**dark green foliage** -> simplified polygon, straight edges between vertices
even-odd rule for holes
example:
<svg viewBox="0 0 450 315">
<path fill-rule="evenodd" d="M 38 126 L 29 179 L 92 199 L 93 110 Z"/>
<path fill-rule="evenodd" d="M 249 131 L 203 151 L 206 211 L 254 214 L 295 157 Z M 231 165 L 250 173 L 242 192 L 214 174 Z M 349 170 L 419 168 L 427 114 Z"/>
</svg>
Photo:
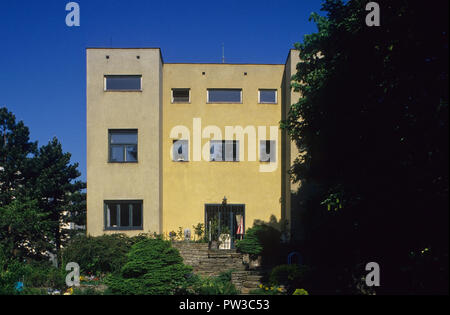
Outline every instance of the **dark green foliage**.
<svg viewBox="0 0 450 315">
<path fill-rule="evenodd" d="M 0 207 L 0 246 L 2 246 L 5 256 L 9 258 L 20 256 L 35 256 L 35 253 L 39 253 L 50 248 L 46 240 L 46 236 L 49 230 L 48 214 L 44 213 L 39 209 L 37 201 L 31 200 L 22 200 L 16 199 L 7 205 Z"/>
<path fill-rule="evenodd" d="M 0 295 L 25 294 L 40 294 L 44 292 L 46 288 L 53 288 L 62 289 L 65 284 L 65 278 L 66 274 L 64 270 L 51 266 L 48 261 L 20 261 L 17 259 L 8 259 L 3 253 L 3 251 L 0 246 Z M 15 289 L 15 284 L 19 281 L 24 282 L 24 290 L 18 293 Z M 37 288 L 42 288 L 42 290 L 36 289 Z"/>
<path fill-rule="evenodd" d="M 75 180 L 81 175 L 78 169 L 78 163 L 70 164 L 71 153 L 63 153 L 62 146 L 55 137 L 46 145 L 41 147 L 33 162 L 33 169 L 35 173 L 32 176 L 31 185 L 29 193 L 34 199 L 38 200 L 39 206 L 43 211 L 49 214 L 49 220 L 51 227 L 50 239 L 54 242 L 56 252 L 59 254 L 60 249 L 67 239 L 70 231 L 60 228 L 61 223 L 71 222 L 72 220 L 80 222 L 80 215 L 85 218 L 85 199 L 84 194 L 80 192 L 86 187 L 85 183 Z"/>
<path fill-rule="evenodd" d="M 263 248 L 262 245 L 257 236 L 257 229 L 253 228 L 249 228 L 246 233 L 243 239 L 236 242 L 236 249 L 241 252 L 249 254 L 253 256 L 261 254 Z"/>
<path fill-rule="evenodd" d="M 33 155 L 37 152 L 37 143 L 30 142 L 29 135 L 29 130 L 22 121 L 16 122 L 15 116 L 5 108 L 0 108 L 0 198 L 0 207 L 7 205 L 15 198 L 21 195 L 27 184 L 27 177 Z"/>
<path fill-rule="evenodd" d="M 95 237 L 81 235 L 74 237 L 64 249 L 62 255 L 64 264 L 71 262 L 75 262 L 79 264 L 82 273 L 103 274 L 111 272 L 119 272 L 125 264 L 127 260 L 127 254 L 134 243 L 147 238 L 146 234 L 130 238 L 122 234 L 114 234 L 112 235 L 106 235 Z"/>
<path fill-rule="evenodd" d="M 236 247 L 240 252 L 249 254 L 253 256 L 261 255 L 268 256 L 272 255 L 273 253 L 277 252 L 280 243 L 280 239 L 281 233 L 276 229 L 270 226 L 263 224 L 258 224 L 260 225 L 255 225 L 247 230 L 243 240 L 237 240 Z"/>
<path fill-rule="evenodd" d="M 85 221 L 85 195 L 82 191 L 86 184 L 75 180 L 80 176 L 77 163 L 70 164 L 70 153 L 63 153 L 61 145 L 56 138 L 38 150 L 37 143 L 29 142 L 29 129 L 21 122 L 16 122 L 14 115 L 5 108 L 0 108 L 0 219 L 0 235 L 3 244 L 8 243 L 7 255 L 18 257 L 42 256 L 46 249 L 58 253 L 61 247 L 68 238 L 69 231 L 61 228 L 61 224 L 72 222 L 82 226 Z M 31 243 L 31 246 L 23 247 L 23 243 Z"/>
<path fill-rule="evenodd" d="M 183 260 L 178 251 L 172 247 L 170 241 L 165 241 L 160 238 L 152 238 L 143 240 L 133 245 L 127 256 L 127 262 L 122 268 L 119 274 L 110 275 L 106 280 L 106 283 L 113 294 L 136 295 L 169 295 L 189 285 L 192 268 L 183 264 Z"/>
<path fill-rule="evenodd" d="M 319 269 L 314 285 L 322 293 L 355 293 L 355 279 L 359 279 L 367 273 L 364 269 L 366 263 L 376 261 L 381 265 L 383 285 L 376 290 L 380 293 L 448 293 L 448 142 L 448 1 L 429 3 L 417 0 L 380 2 L 381 27 L 366 27 L 365 22 L 367 1 L 359 0 L 342 1 L 328 0 L 322 5 L 327 14 L 324 18 L 313 13 L 312 18 L 318 25 L 318 32 L 304 37 L 304 43 L 298 45 L 301 61 L 293 78 L 293 87 L 302 93 L 302 98 L 290 108 L 289 119 L 282 123 L 304 154 L 296 162 L 292 170 L 293 179 L 303 181 L 299 193 L 301 206 L 304 211 L 303 224 L 307 241 L 303 252 L 309 263 Z M 430 259 L 423 259 L 423 248 L 429 248 Z"/>
<path fill-rule="evenodd" d="M 230 271 L 222 272 L 219 276 L 205 277 L 198 277 L 193 285 L 189 289 L 189 294 L 200 295 L 235 295 L 239 294 L 239 292 L 231 281 L 231 275 L 233 271 L 229 270 Z"/>
<path fill-rule="evenodd" d="M 269 276 L 269 281 L 272 286 L 278 286 L 282 285 L 286 287 L 288 294 L 290 294 L 299 288 L 307 288 L 310 286 L 311 276 L 311 270 L 308 266 L 302 265 L 293 265 L 280 265 L 273 268 Z"/>
</svg>

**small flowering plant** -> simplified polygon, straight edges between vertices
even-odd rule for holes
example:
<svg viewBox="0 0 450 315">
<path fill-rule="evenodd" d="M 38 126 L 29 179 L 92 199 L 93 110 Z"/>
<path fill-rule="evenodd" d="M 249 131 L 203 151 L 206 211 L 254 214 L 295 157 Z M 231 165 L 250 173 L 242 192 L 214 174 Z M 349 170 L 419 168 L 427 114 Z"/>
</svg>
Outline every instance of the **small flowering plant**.
<svg viewBox="0 0 450 315">
<path fill-rule="evenodd" d="M 169 231 L 169 236 L 171 240 L 175 240 L 177 236 L 177 233 L 175 231 L 171 231 L 170 233 Z"/>
<path fill-rule="evenodd" d="M 258 289 L 251 292 L 252 294 L 261 295 L 281 295 L 285 294 L 285 290 L 281 287 L 277 286 L 268 286 L 261 284 L 260 284 Z"/>
</svg>

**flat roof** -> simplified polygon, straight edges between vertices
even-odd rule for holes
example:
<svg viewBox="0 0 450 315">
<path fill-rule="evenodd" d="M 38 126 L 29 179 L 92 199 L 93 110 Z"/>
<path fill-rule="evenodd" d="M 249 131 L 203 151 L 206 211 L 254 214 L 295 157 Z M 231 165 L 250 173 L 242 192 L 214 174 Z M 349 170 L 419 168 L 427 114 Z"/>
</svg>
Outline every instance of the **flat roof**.
<svg viewBox="0 0 450 315">
<path fill-rule="evenodd" d="M 248 66 L 255 65 L 266 65 L 283 66 L 286 64 L 278 63 L 230 63 L 208 62 L 175 62 L 165 63 L 163 59 L 161 48 L 157 47 L 86 47 L 86 50 L 95 49 L 102 50 L 100 49 L 109 50 L 131 50 L 146 49 L 150 50 L 152 49 L 156 49 L 160 51 L 161 60 L 163 64 L 182 64 L 191 65 L 189 64 L 196 65 L 250 65 Z M 294 50 L 296 49 L 292 49 L 290 50 Z M 289 58 L 289 53 L 288 56 Z"/>
</svg>

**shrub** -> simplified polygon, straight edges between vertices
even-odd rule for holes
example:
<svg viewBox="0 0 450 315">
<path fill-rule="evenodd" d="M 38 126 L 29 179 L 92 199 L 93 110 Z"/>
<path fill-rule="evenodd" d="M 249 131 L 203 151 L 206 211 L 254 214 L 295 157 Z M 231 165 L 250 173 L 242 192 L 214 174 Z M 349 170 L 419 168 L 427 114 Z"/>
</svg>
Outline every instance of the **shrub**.
<svg viewBox="0 0 450 315">
<path fill-rule="evenodd" d="M 192 287 L 193 294 L 202 295 L 236 295 L 240 293 L 235 286 L 231 281 L 231 276 L 232 270 L 225 272 L 221 273 L 218 277 L 199 277 L 195 284 Z"/>
<path fill-rule="evenodd" d="M 256 225 L 248 229 L 245 235 L 243 240 L 237 240 L 236 247 L 240 252 L 249 254 L 254 257 L 258 255 L 265 255 L 269 256 L 277 251 L 280 243 L 280 239 L 281 233 L 276 229 L 264 224 Z"/>
<path fill-rule="evenodd" d="M 304 289 L 296 289 L 293 294 L 294 295 L 309 295 L 308 291 L 307 291 Z"/>
<path fill-rule="evenodd" d="M 105 283 L 109 286 L 110 292 L 114 294 L 133 295 L 167 295 L 174 294 L 179 289 L 187 286 L 191 284 L 189 278 L 191 274 L 192 268 L 183 264 L 183 260 L 179 253 L 175 248 L 171 247 L 171 243 L 160 238 L 153 239 L 145 239 L 133 245 L 127 256 L 127 262 L 121 269 L 120 273 L 110 275 L 105 279 Z"/>
<path fill-rule="evenodd" d="M 280 295 L 284 294 L 284 292 L 282 288 L 277 286 L 266 286 L 260 285 L 258 289 L 252 290 L 251 289 L 250 294 L 257 295 Z"/>
<path fill-rule="evenodd" d="M 39 262 L 33 261 L 29 263 L 17 260 L 13 260 L 7 261 L 3 260 L 0 264 L 0 295 L 25 294 L 39 294 L 43 289 L 35 289 L 39 287 L 41 288 L 48 287 L 60 289 L 64 287 L 65 283 L 65 272 L 62 270 L 54 267 L 45 261 Z M 19 292 L 15 288 L 15 284 L 20 281 L 24 283 L 24 290 Z"/>
<path fill-rule="evenodd" d="M 71 240 L 67 247 L 63 251 L 63 264 L 70 262 L 75 262 L 79 264 L 82 273 L 90 273 L 99 275 L 103 273 L 118 272 L 126 262 L 127 256 L 126 256 L 132 245 L 149 237 L 148 235 L 142 234 L 131 238 L 122 234 L 114 234 L 112 235 L 105 235 L 97 237 L 85 236 L 78 236 Z"/>
<path fill-rule="evenodd" d="M 272 285 L 281 285 L 285 286 L 289 291 L 293 291 L 295 288 L 308 286 L 309 284 L 310 271 L 311 271 L 309 267 L 304 265 L 280 265 L 273 268 L 269 276 L 269 283 Z"/>
</svg>

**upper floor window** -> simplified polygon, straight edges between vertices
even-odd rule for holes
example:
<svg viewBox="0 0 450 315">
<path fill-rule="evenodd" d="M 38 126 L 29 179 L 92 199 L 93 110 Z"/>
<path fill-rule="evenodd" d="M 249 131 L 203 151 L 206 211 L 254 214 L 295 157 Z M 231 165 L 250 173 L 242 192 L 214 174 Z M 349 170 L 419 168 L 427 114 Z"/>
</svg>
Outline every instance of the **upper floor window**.
<svg viewBox="0 0 450 315">
<path fill-rule="evenodd" d="M 109 130 L 109 162 L 133 163 L 138 161 L 138 152 L 137 148 L 138 142 L 138 134 L 136 129 L 129 130 Z"/>
<path fill-rule="evenodd" d="M 142 230 L 143 225 L 143 221 L 142 200 L 134 201 L 104 201 L 105 215 L 105 230 Z"/>
<path fill-rule="evenodd" d="M 261 140 L 260 143 L 260 161 L 263 162 L 275 162 L 276 160 L 276 141 L 272 140 Z"/>
<path fill-rule="evenodd" d="M 262 104 L 266 103 L 269 104 L 276 104 L 277 102 L 277 90 L 273 89 L 260 89 L 259 91 L 258 98 L 258 102 Z"/>
<path fill-rule="evenodd" d="M 172 89 L 172 103 L 189 103 L 190 101 L 190 89 L 186 88 L 178 88 L 176 89 Z"/>
<path fill-rule="evenodd" d="M 210 103 L 242 103 L 242 89 L 208 89 L 207 92 L 207 102 Z"/>
<path fill-rule="evenodd" d="M 188 148 L 189 150 L 189 144 L 188 140 L 174 140 L 173 143 L 173 161 L 180 162 L 189 161 L 189 153 Z"/>
<path fill-rule="evenodd" d="M 210 161 L 239 161 L 239 141 L 235 140 L 210 140 Z"/>
<path fill-rule="evenodd" d="M 142 75 L 105 75 L 105 91 L 142 91 Z"/>
</svg>

